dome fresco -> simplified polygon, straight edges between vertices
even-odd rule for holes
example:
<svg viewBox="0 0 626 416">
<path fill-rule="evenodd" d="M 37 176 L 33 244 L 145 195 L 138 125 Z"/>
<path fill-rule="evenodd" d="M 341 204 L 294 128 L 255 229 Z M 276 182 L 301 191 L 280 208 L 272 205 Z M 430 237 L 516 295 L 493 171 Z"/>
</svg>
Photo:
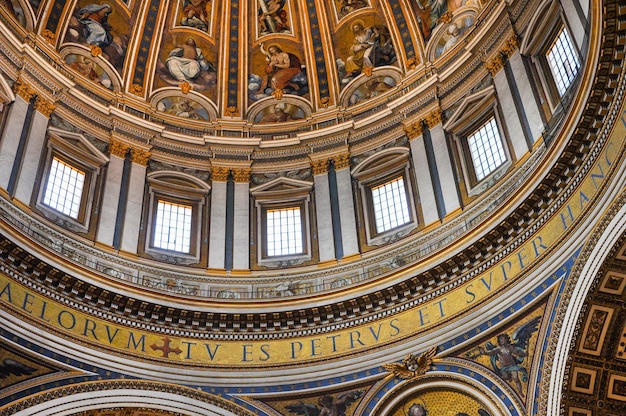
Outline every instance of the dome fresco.
<svg viewBox="0 0 626 416">
<path fill-rule="evenodd" d="M 183 416 L 383 416 L 619 416 L 626 401 L 625 329 L 626 257 L 626 65 L 626 6 L 619 0 L 47 0 L 0 0 L 0 415 Z"/>
<path fill-rule="evenodd" d="M 374 96 L 388 95 L 402 85 L 401 79 L 414 78 L 414 70 L 446 52 L 471 29 L 484 7 L 477 0 L 345 1 L 328 0 L 313 3 L 299 0 L 235 1 L 230 2 L 187 0 L 163 2 L 99 1 L 56 2 L 52 10 L 44 2 L 31 2 L 22 6 L 17 0 L 13 0 L 9 9 L 23 25 L 40 15 L 47 22 L 42 30 L 50 38 L 58 52 L 67 56 L 69 67 L 87 78 L 78 80 L 111 89 L 113 85 L 121 85 L 121 90 L 152 103 L 154 94 L 170 91 L 173 95 L 192 92 L 201 95 L 218 110 L 213 119 L 231 117 L 256 123 L 263 119 L 247 117 L 259 101 L 271 96 L 278 100 L 292 96 L 301 97 L 313 113 L 339 107 L 350 107 L 360 103 L 363 97 L 352 96 L 342 102 L 340 95 L 344 89 L 363 90 L 370 101 Z M 392 69 L 398 74 L 391 83 L 369 81 L 371 74 L 385 68 Z M 275 123 L 301 120 L 303 115 L 293 114 L 269 117 Z M 106 74 L 96 74 L 86 66 L 106 69 Z M 264 113 L 275 113 L 275 105 L 265 105 Z M 69 58 L 69 49 L 76 51 L 71 54 L 85 58 Z M 195 120 L 208 121 L 203 116 Z M 187 119 L 184 110 L 180 116 Z M 155 108 L 161 113 L 162 105 Z"/>
</svg>

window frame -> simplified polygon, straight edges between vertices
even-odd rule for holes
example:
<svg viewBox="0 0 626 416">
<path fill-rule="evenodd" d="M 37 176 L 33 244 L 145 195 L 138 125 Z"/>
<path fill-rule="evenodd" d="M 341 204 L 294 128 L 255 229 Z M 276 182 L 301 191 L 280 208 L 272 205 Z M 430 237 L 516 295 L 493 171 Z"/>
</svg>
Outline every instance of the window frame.
<svg viewBox="0 0 626 416">
<path fill-rule="evenodd" d="M 157 197 L 153 208 L 154 210 L 152 214 L 152 232 L 150 236 L 151 238 L 151 248 L 158 250 L 162 250 L 185 255 L 192 254 L 192 248 L 194 237 L 194 213 L 194 205 L 185 203 L 183 201 L 160 197 Z M 157 223 L 159 219 L 159 205 L 162 204 L 170 206 L 175 206 L 187 208 L 191 211 L 190 220 L 190 227 L 187 245 L 189 247 L 188 251 L 182 251 L 158 246 L 157 244 L 156 233 Z"/>
<path fill-rule="evenodd" d="M 313 183 L 301 180 L 280 177 L 250 190 L 253 200 L 253 206 L 256 211 L 254 215 L 256 222 L 256 262 L 259 266 L 270 267 L 279 267 L 302 264 L 313 259 L 313 253 L 311 229 L 312 220 L 311 215 L 312 193 Z M 268 256 L 267 241 L 267 211 L 274 209 L 294 208 L 300 208 L 302 234 L 302 252 L 298 253 L 272 256 Z"/>
<path fill-rule="evenodd" d="M 409 233 L 418 227 L 421 222 L 418 207 L 414 201 L 418 200 L 410 172 L 410 152 L 408 148 L 399 147 L 384 150 L 366 159 L 353 169 L 352 174 L 356 182 L 361 201 L 363 228 L 365 232 L 365 242 L 371 246 L 377 246 L 395 241 L 400 237 Z M 409 221 L 390 229 L 378 232 L 372 190 L 377 187 L 401 178 L 402 180 L 409 217 Z"/>
<path fill-rule="evenodd" d="M 459 107 L 446 123 L 444 127 L 452 141 L 456 154 L 456 162 L 459 167 L 458 171 L 462 175 L 463 183 L 461 187 L 466 197 L 473 197 L 481 194 L 503 176 L 514 163 L 510 140 L 506 128 L 495 94 L 495 89 L 493 85 L 465 98 Z M 500 142 L 506 160 L 479 181 L 468 141 L 468 139 L 492 118 L 495 120 Z"/>
<path fill-rule="evenodd" d="M 308 239 L 308 231 L 305 222 L 306 222 L 304 217 L 306 210 L 305 204 L 309 201 L 304 200 L 298 201 L 289 201 L 282 203 L 270 204 L 261 204 L 261 224 L 263 224 L 261 229 L 262 245 L 261 259 L 271 259 L 290 258 L 304 256 L 308 255 L 308 249 L 306 243 Z M 268 253 L 269 246 L 268 235 L 268 224 L 267 215 L 268 211 L 275 210 L 293 209 L 298 207 L 300 215 L 300 226 L 301 244 L 302 250 L 299 252 L 286 254 L 270 255 Z"/>
<path fill-rule="evenodd" d="M 144 239 L 144 252 L 148 255 L 159 260 L 179 264 L 195 264 L 201 261 L 202 253 L 201 246 L 203 230 L 203 224 L 206 220 L 207 197 L 210 192 L 210 186 L 203 181 L 190 175 L 173 171 L 158 171 L 147 174 L 147 181 L 148 204 L 147 217 L 145 221 L 146 227 Z M 191 232 L 189 244 L 189 252 L 183 252 L 159 247 L 155 245 L 155 231 L 159 201 L 177 205 L 190 206 L 192 211 L 191 216 Z"/>
<path fill-rule="evenodd" d="M 49 128 L 46 154 L 43 168 L 40 172 L 40 182 L 35 203 L 35 207 L 47 218 L 75 232 L 84 233 L 89 232 L 94 204 L 96 200 L 96 188 L 100 178 L 103 166 L 108 162 L 108 158 L 85 139 L 82 135 L 58 130 L 54 128 Z M 75 169 L 84 172 L 85 176 L 81 194 L 79 211 L 76 219 L 44 203 L 45 196 L 50 178 L 50 172 L 54 158 Z"/>
<path fill-rule="evenodd" d="M 510 164 L 511 158 L 507 153 L 505 141 L 502 136 L 502 128 L 495 113 L 488 112 L 469 125 L 459 136 L 459 141 L 463 156 L 465 160 L 463 164 L 466 178 L 469 178 L 470 190 L 474 188 L 484 181 L 495 175 L 504 165 Z M 471 154 L 471 150 L 469 142 L 470 138 L 474 135 L 491 120 L 495 121 L 497 132 L 498 130 L 498 139 L 502 147 L 501 148 L 504 154 L 504 161 L 479 180 L 477 170 L 475 161 Z"/>
<path fill-rule="evenodd" d="M 525 37 L 520 47 L 520 53 L 526 58 L 530 75 L 537 87 L 536 91 L 539 96 L 544 117 L 548 120 L 558 111 L 562 101 L 569 96 L 568 92 L 577 84 L 577 80 L 583 67 L 583 58 L 580 51 L 575 43 L 574 38 L 561 9 L 559 2 L 546 2 L 543 8 L 537 12 L 534 18 L 529 25 L 529 36 Z M 579 63 L 578 72 L 563 95 L 560 94 L 547 56 L 548 52 L 555 43 L 562 30 L 566 31 Z"/>
</svg>

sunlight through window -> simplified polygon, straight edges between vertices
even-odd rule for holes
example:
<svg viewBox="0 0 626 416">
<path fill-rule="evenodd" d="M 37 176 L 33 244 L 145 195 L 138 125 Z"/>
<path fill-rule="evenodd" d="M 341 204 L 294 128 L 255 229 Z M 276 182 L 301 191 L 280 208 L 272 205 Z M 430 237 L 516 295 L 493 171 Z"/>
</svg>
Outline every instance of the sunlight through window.
<svg viewBox="0 0 626 416">
<path fill-rule="evenodd" d="M 476 176 L 476 180 L 480 181 L 494 171 L 506 161 L 506 157 L 495 119 L 493 117 L 468 138 L 468 144 Z"/>
<path fill-rule="evenodd" d="M 301 215 L 300 207 L 292 207 L 288 208 L 267 210 L 267 256 L 277 256 L 297 254 L 303 253 L 303 239 Z"/>
<path fill-rule="evenodd" d="M 377 232 L 380 233 L 392 229 L 410 222 L 410 217 L 403 178 L 398 178 L 373 188 L 372 189 L 372 200 L 374 208 L 374 214 Z"/>
<path fill-rule="evenodd" d="M 175 251 L 183 253 L 190 253 L 192 217 L 192 206 L 171 203 L 166 201 L 158 201 L 154 235 L 154 246 L 157 248 Z"/>
<path fill-rule="evenodd" d="M 554 44 L 547 53 L 547 58 L 560 96 L 563 96 L 579 71 L 580 64 L 579 60 L 566 30 L 562 29 Z"/>
<path fill-rule="evenodd" d="M 78 220 L 85 178 L 85 173 L 69 165 L 55 157 L 52 161 L 44 198 L 43 203 L 49 207 L 63 214 Z"/>
</svg>

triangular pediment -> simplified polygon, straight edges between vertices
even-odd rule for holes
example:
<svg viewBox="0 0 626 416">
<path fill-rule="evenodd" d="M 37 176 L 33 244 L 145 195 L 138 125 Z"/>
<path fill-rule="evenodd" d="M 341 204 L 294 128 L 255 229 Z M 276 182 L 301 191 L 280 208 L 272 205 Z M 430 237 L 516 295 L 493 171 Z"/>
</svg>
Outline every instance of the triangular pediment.
<svg viewBox="0 0 626 416">
<path fill-rule="evenodd" d="M 278 177 L 256 187 L 251 190 L 251 194 L 255 196 L 288 193 L 309 193 L 313 186 L 313 183 L 307 181 L 285 177 Z"/>
<path fill-rule="evenodd" d="M 105 164 L 108 162 L 109 158 L 90 142 L 85 136 L 81 134 L 58 129 L 52 127 L 48 129 L 49 141 L 49 145 L 55 148 L 64 150 L 79 157 L 83 160 L 88 159 L 93 165 L 100 166 Z"/>
<path fill-rule="evenodd" d="M 458 107 L 443 126 L 444 129 L 448 131 L 454 131 L 457 127 L 466 123 L 478 115 L 483 114 L 488 107 L 492 106 L 495 98 L 495 87 L 493 85 L 468 95 L 463 99 Z"/>
</svg>

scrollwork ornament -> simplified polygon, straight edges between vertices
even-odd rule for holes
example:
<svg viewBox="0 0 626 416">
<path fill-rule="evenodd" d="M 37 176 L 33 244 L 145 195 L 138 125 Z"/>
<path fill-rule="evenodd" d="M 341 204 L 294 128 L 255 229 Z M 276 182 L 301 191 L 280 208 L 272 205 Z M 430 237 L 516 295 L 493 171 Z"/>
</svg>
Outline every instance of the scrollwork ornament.
<svg viewBox="0 0 626 416">
<path fill-rule="evenodd" d="M 179 86 L 184 94 L 187 94 L 192 91 L 193 87 L 189 82 L 185 81 L 186 82 L 182 82 Z"/>
<path fill-rule="evenodd" d="M 56 38 L 56 34 L 53 32 L 47 29 L 44 29 L 41 34 L 42 34 L 42 36 L 48 43 L 53 44 L 55 43 Z"/>
<path fill-rule="evenodd" d="M 513 34 L 507 41 L 501 52 L 507 57 L 511 57 L 519 47 L 519 45 L 518 38 L 516 34 Z"/>
<path fill-rule="evenodd" d="M 130 88 L 130 92 L 134 95 L 139 96 L 143 96 L 143 88 L 141 85 L 137 84 L 132 84 Z"/>
<path fill-rule="evenodd" d="M 93 58 L 102 56 L 102 50 L 100 46 L 95 45 L 91 44 L 93 45 L 90 45 L 90 52 Z"/>
<path fill-rule="evenodd" d="M 272 92 L 272 97 L 273 95 L 276 100 L 280 100 L 283 98 L 284 92 L 282 89 L 278 88 Z"/>
</svg>

